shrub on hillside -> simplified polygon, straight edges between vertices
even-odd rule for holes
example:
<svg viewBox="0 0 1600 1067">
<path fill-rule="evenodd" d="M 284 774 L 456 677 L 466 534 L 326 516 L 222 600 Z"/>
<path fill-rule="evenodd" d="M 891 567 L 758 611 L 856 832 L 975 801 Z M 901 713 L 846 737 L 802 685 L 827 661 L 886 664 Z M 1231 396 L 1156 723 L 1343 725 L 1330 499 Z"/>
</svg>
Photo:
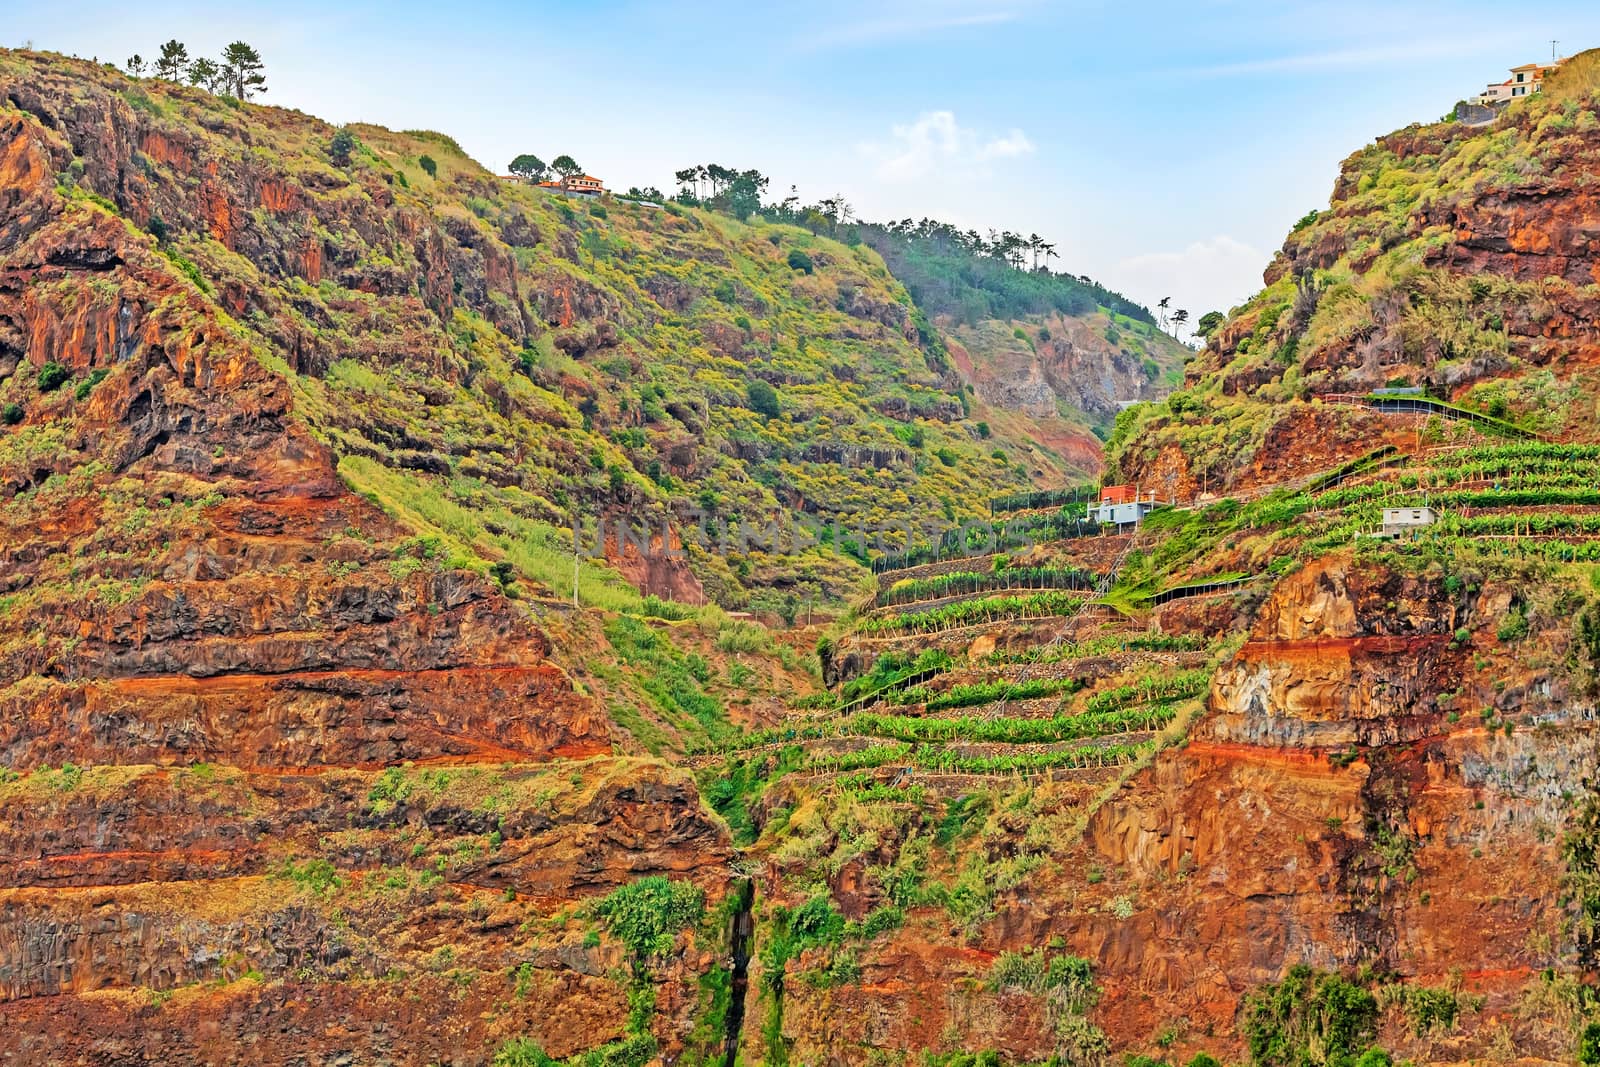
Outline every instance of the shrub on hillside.
<svg viewBox="0 0 1600 1067">
<path fill-rule="evenodd" d="M 357 143 L 353 133 L 346 127 L 340 127 L 335 133 L 330 141 L 328 151 L 330 160 L 334 165 L 342 168 L 348 167 Z"/>
<path fill-rule="evenodd" d="M 809 275 L 814 272 L 814 264 L 810 256 L 804 250 L 796 249 L 790 252 L 787 258 L 787 264 L 792 269 L 802 271 Z"/>
<path fill-rule="evenodd" d="M 42 393 L 53 392 L 70 379 L 71 373 L 66 367 L 52 360 L 45 363 L 39 372 L 37 378 L 38 387 Z"/>
<path fill-rule="evenodd" d="M 760 378 L 749 381 L 747 388 L 747 401 L 750 409 L 769 418 L 776 417 L 782 413 L 776 388 Z"/>
</svg>

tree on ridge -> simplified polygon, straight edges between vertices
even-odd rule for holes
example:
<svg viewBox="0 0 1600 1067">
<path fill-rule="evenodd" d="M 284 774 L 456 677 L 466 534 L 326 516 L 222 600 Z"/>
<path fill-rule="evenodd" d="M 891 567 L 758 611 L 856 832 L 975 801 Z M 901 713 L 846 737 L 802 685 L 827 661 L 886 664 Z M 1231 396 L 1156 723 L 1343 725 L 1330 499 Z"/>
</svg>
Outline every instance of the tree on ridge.
<svg viewBox="0 0 1600 1067">
<path fill-rule="evenodd" d="M 267 91 L 262 58 L 256 49 L 241 40 L 227 45 L 222 54 L 222 80 L 225 88 L 240 101 L 248 101 L 252 93 Z"/>
<path fill-rule="evenodd" d="M 163 44 L 154 66 L 154 72 L 157 77 L 175 81 L 180 78 L 188 64 L 188 54 L 186 46 L 174 38 Z"/>
</svg>

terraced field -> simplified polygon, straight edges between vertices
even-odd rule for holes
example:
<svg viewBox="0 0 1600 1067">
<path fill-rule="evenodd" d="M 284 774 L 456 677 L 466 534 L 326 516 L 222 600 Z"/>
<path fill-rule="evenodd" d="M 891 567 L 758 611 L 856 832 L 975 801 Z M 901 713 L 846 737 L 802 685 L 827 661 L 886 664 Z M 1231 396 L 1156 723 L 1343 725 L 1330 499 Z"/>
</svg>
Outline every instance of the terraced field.
<svg viewBox="0 0 1600 1067">
<path fill-rule="evenodd" d="M 1243 502 L 1227 499 L 1203 508 L 1158 509 L 1136 535 L 1089 535 L 1066 517 L 1079 507 L 1069 491 L 996 501 L 998 539 L 954 559 L 932 558 L 959 546 L 927 546 L 879 563 L 879 590 L 833 638 L 825 654 L 850 664 L 828 697 L 795 709 L 783 725 L 704 750 L 695 758 L 702 777 L 783 779 L 788 790 L 820 790 L 861 803 L 925 804 L 1039 778 L 1058 783 L 1101 784 L 1183 735 L 1189 718 L 1201 708 L 1214 670 L 1229 652 L 1228 627 L 1204 623 L 1205 611 L 1226 615 L 1234 598 L 1259 595 L 1302 557 L 1376 529 L 1382 508 L 1428 504 L 1442 510 L 1439 523 L 1389 550 L 1420 553 L 1441 539 L 1478 541 L 1478 550 L 1600 560 L 1600 447 L 1492 441 L 1468 433 L 1466 442 L 1406 456 L 1389 447 Z M 1016 558 L 1001 548 L 1006 528 L 1065 535 L 1031 545 Z M 1232 558 L 1236 569 L 1214 569 Z"/>
</svg>

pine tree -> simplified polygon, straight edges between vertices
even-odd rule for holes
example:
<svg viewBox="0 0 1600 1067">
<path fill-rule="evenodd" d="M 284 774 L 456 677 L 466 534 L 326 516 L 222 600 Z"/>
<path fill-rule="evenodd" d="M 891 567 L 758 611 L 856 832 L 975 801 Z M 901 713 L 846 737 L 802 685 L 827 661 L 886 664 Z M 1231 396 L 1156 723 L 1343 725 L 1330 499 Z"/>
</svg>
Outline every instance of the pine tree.
<svg viewBox="0 0 1600 1067">
<path fill-rule="evenodd" d="M 530 182 L 540 182 L 545 180 L 548 170 L 547 165 L 535 155 L 525 153 L 519 155 L 511 161 L 508 168 L 510 173 Z"/>
<path fill-rule="evenodd" d="M 188 80 L 191 85 L 201 88 L 209 92 L 216 92 L 219 86 L 222 73 L 221 69 L 216 62 L 208 58 L 201 57 L 194 60 L 190 65 L 188 71 Z"/>
<path fill-rule="evenodd" d="M 188 53 L 185 45 L 173 38 L 163 45 L 154 66 L 154 72 L 157 77 L 175 81 L 182 75 L 188 63 Z"/>
<path fill-rule="evenodd" d="M 253 93 L 267 91 L 263 62 L 258 51 L 244 42 L 236 41 L 227 46 L 222 55 L 222 79 L 224 87 L 239 100 L 247 101 Z"/>
</svg>

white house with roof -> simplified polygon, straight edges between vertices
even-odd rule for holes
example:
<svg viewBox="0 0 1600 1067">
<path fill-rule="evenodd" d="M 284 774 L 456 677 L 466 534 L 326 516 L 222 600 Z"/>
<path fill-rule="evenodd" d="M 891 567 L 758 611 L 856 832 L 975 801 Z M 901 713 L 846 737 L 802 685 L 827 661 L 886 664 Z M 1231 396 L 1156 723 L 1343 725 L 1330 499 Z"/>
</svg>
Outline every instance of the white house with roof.
<svg viewBox="0 0 1600 1067">
<path fill-rule="evenodd" d="M 1475 102 L 1487 105 L 1499 105 L 1541 91 L 1544 79 L 1559 68 L 1564 59 L 1558 59 L 1548 63 L 1530 63 L 1510 68 L 1510 77 L 1503 82 L 1490 84 L 1477 98 Z"/>
</svg>

